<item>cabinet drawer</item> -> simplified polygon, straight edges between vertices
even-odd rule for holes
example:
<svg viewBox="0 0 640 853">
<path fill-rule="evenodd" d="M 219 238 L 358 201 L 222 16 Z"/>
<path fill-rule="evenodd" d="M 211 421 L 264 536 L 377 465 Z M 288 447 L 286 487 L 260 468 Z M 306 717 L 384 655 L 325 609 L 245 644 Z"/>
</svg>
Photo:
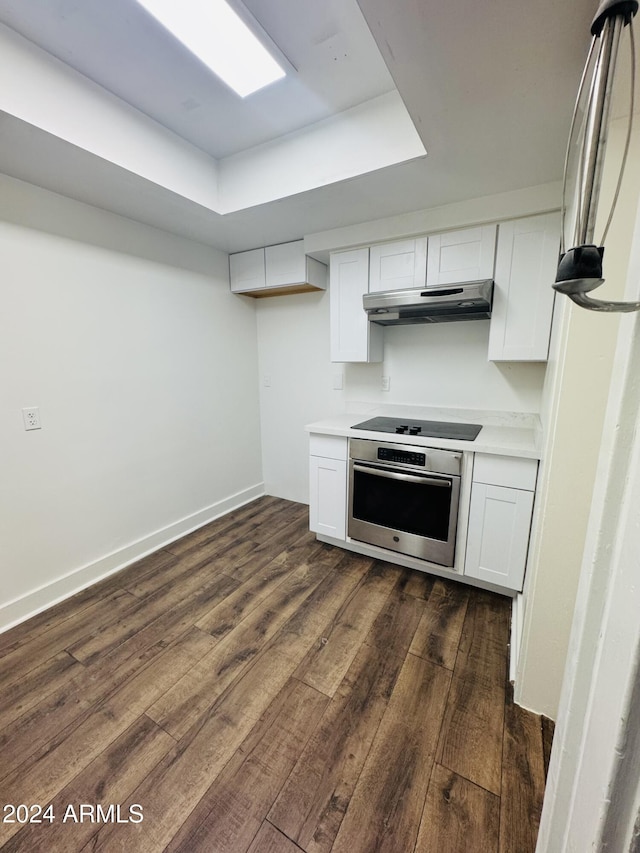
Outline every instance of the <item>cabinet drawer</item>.
<svg viewBox="0 0 640 853">
<path fill-rule="evenodd" d="M 500 456 L 489 454 L 476 453 L 474 462 L 473 475 L 473 481 L 492 485 L 535 491 L 538 464 L 537 460 L 516 457 Z"/>
<path fill-rule="evenodd" d="M 312 434 L 310 436 L 310 455 L 339 460 L 346 461 L 347 457 L 347 447 L 348 439 L 343 436 Z"/>
</svg>

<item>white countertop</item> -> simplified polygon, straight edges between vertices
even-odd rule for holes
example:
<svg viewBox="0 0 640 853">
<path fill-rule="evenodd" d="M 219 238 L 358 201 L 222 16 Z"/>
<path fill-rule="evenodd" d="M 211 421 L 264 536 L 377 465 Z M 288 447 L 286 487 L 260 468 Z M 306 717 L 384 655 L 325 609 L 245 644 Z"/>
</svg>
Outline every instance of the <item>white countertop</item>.
<svg viewBox="0 0 640 853">
<path fill-rule="evenodd" d="M 469 410 L 434 409 L 425 407 L 377 406 L 367 410 L 340 414 L 308 425 L 304 428 L 309 433 L 391 441 L 395 443 L 463 451 L 469 451 L 539 459 L 541 455 L 540 424 L 538 416 L 529 414 L 496 412 L 485 412 Z M 482 424 L 482 429 L 474 441 L 455 440 L 431 437 L 424 437 L 384 433 L 352 428 L 355 424 L 377 416 L 402 417 L 425 420 Z"/>
</svg>

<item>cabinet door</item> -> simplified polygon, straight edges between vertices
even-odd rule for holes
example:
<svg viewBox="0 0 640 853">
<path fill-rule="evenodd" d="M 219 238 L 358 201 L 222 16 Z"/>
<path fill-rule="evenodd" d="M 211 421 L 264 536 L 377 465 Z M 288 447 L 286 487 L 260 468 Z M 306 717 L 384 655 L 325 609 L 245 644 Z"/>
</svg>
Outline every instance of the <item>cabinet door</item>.
<svg viewBox="0 0 640 853">
<path fill-rule="evenodd" d="M 346 461 L 314 456 L 310 456 L 310 499 L 309 522 L 310 530 L 314 532 L 342 540 L 346 540 L 346 515 L 347 465 Z"/>
<path fill-rule="evenodd" d="M 376 245 L 370 248 L 369 292 L 425 287 L 426 280 L 427 237 Z"/>
<path fill-rule="evenodd" d="M 516 591 L 522 590 L 528 548 L 534 492 L 474 482 L 472 486 L 465 564 L 465 575 Z"/>
<path fill-rule="evenodd" d="M 305 282 L 306 276 L 304 246 L 304 242 L 300 240 L 292 242 L 266 247 L 265 251 L 266 287 L 276 287 Z"/>
<path fill-rule="evenodd" d="M 429 236 L 428 241 L 427 286 L 438 286 L 469 281 L 474 281 L 493 278 L 496 236 L 496 224 L 478 227 Z"/>
<path fill-rule="evenodd" d="M 369 250 L 365 248 L 332 254 L 330 260 L 330 317 L 331 361 L 338 362 L 382 362 L 383 352 L 382 326 L 370 324 L 363 306 L 363 295 L 368 292 L 369 268 Z"/>
<path fill-rule="evenodd" d="M 560 222 L 559 214 L 547 214 L 499 224 L 494 294 L 489 343 L 489 361 L 547 361 L 555 293 L 552 287 L 555 278 L 559 252 Z"/>
<path fill-rule="evenodd" d="M 230 273 L 230 284 L 232 292 L 238 293 L 260 289 L 265 287 L 265 250 L 261 248 L 244 252 L 229 255 Z"/>
</svg>

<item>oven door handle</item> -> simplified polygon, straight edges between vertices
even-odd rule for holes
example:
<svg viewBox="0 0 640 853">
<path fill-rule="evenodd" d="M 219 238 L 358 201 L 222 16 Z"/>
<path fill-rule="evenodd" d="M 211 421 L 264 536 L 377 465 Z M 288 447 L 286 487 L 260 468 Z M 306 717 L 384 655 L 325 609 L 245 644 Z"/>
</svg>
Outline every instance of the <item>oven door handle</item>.
<svg viewBox="0 0 640 853">
<path fill-rule="evenodd" d="M 381 466 L 371 465 L 365 465 L 353 462 L 353 470 L 363 473 L 370 473 L 373 471 L 378 476 L 390 479 L 420 484 L 421 485 L 429 485 L 451 489 L 452 485 L 452 480 L 444 478 L 442 479 L 419 474 L 410 474 L 388 469 Z"/>
</svg>

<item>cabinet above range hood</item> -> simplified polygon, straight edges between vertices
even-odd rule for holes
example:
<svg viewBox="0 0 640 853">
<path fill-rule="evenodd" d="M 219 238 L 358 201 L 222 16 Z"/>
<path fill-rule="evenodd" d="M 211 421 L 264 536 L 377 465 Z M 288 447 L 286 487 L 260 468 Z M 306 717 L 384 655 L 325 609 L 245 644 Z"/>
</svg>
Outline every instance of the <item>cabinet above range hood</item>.
<svg viewBox="0 0 640 853">
<path fill-rule="evenodd" d="M 448 322 L 467 320 L 488 319 L 491 315 L 494 280 L 483 280 L 440 287 L 420 288 L 369 293 L 363 296 L 363 304 L 369 321 L 381 325 L 393 325 Z"/>
</svg>

